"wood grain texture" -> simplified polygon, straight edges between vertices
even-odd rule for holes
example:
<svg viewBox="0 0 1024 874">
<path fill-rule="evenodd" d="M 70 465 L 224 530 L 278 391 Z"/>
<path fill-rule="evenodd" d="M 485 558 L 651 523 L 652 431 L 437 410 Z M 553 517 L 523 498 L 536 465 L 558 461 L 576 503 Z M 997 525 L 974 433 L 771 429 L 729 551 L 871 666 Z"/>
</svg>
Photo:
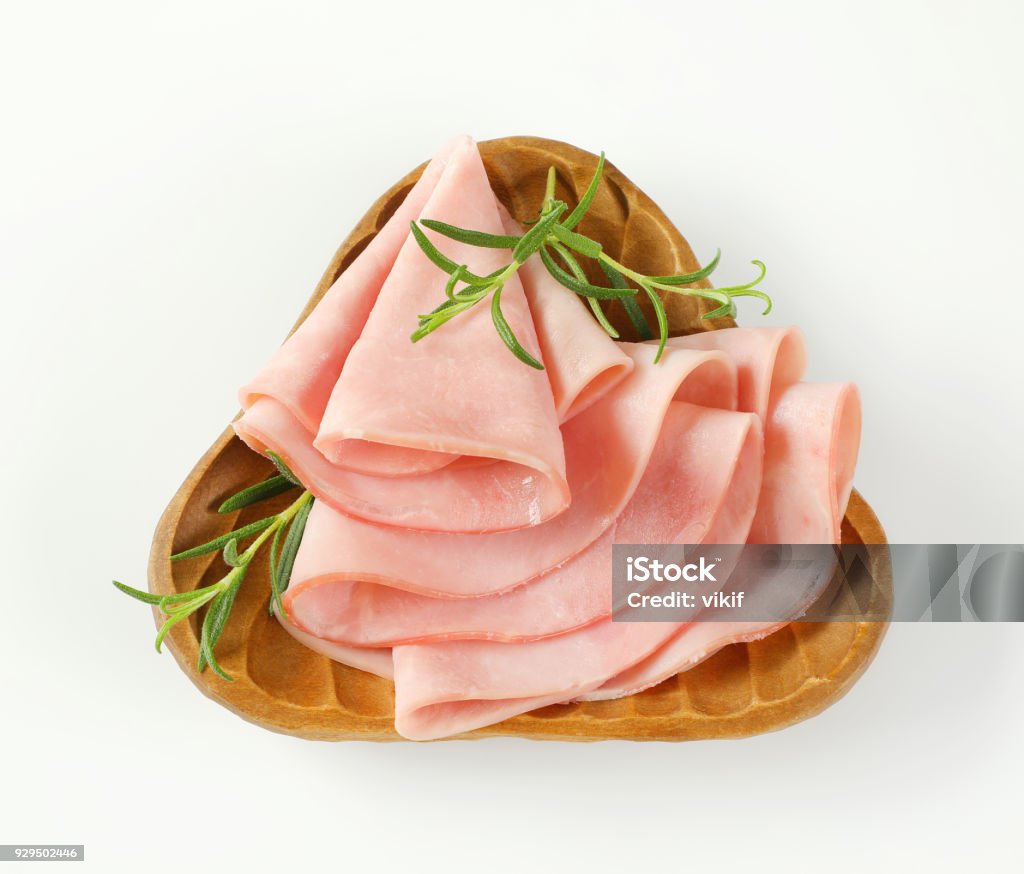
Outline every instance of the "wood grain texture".
<svg viewBox="0 0 1024 874">
<path fill-rule="evenodd" d="M 729 646 L 694 668 L 640 694 L 618 700 L 551 706 L 459 737 L 507 736 L 560 740 L 681 740 L 747 736 L 784 727 L 820 712 L 844 694 L 867 667 L 881 643 L 888 623 L 876 622 L 794 623 L 759 642 Z M 175 626 L 166 642 L 182 669 L 203 693 L 246 719 L 272 730 L 317 740 L 400 740 L 393 727 L 393 687 L 388 681 L 336 663 L 299 645 L 268 614 L 269 576 L 265 550 L 253 563 L 217 649 L 219 662 L 235 679 L 232 683 L 196 669 L 200 615 Z M 270 462 L 246 448 L 228 427 L 200 459 L 164 512 L 155 534 L 149 562 L 150 591 L 167 595 L 215 582 L 226 570 L 218 554 L 171 564 L 168 555 L 286 506 L 288 495 L 235 514 L 219 515 L 215 509 L 229 494 L 272 473 Z M 700 267 L 684 237 L 645 194 L 609 163 L 602 188 L 581 228 L 623 261 L 651 275 L 693 271 Z M 531 137 L 510 137 L 479 144 L 494 191 L 517 219 L 530 219 L 542 199 L 547 169 L 553 163 L 558 173 L 557 196 L 574 204 L 596 167 L 596 156 L 563 143 Z M 389 218 L 423 170 L 422 164 L 380 197 L 339 248 L 296 324 L 303 320 L 337 278 Z M 675 296 L 665 301 L 674 335 L 731 326 L 731 319 L 700 320 L 714 305 L 705 301 Z M 882 527 L 867 503 L 854 491 L 843 526 L 843 543 L 886 543 Z M 873 551 L 871 612 L 887 616 L 891 605 L 891 570 L 880 551 Z M 623 312 L 609 307 L 609 317 L 629 340 L 631 327 Z"/>
</svg>

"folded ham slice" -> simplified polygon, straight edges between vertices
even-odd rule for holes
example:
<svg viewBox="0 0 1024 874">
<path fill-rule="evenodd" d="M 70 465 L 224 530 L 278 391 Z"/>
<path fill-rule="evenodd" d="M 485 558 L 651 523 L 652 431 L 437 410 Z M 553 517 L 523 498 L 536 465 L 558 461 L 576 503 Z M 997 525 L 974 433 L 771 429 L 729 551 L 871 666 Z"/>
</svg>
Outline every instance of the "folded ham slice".
<svg viewBox="0 0 1024 874">
<path fill-rule="evenodd" d="M 713 543 L 743 542 L 757 506 L 762 450 L 760 423 L 754 415 L 730 412 L 673 401 L 664 420 L 659 439 L 639 485 L 625 509 L 604 534 L 568 562 L 512 590 L 485 597 L 442 600 L 366 582 L 308 585 L 286 594 L 287 609 L 294 622 L 318 638 L 351 645 L 375 647 L 432 640 L 473 639 L 524 641 L 566 632 L 611 615 L 612 544 L 616 542 L 699 543 L 706 539 Z"/>
<path fill-rule="evenodd" d="M 771 544 L 820 544 L 841 542 L 841 522 L 848 502 L 859 444 L 861 419 L 859 396 L 854 385 L 801 383 L 785 388 L 776 397 L 769 414 L 765 437 L 766 449 L 763 482 L 748 542 Z M 585 696 L 587 700 L 620 697 L 640 691 L 688 668 L 726 644 L 762 638 L 786 623 L 770 622 L 703 621 L 699 621 L 644 660 Z M 768 587 L 751 586 L 751 595 L 762 598 L 764 616 L 799 619 L 831 580 L 834 562 L 827 567 L 814 567 L 805 575 L 792 579 L 788 587 L 781 580 Z"/>
<path fill-rule="evenodd" d="M 438 597 L 463 597 L 490 594 L 510 589 L 567 560 L 594 541 L 621 512 L 639 482 L 655 444 L 668 406 L 673 399 L 704 406 L 731 409 L 735 400 L 735 369 L 722 353 L 671 349 L 659 364 L 654 364 L 654 348 L 645 344 L 622 344 L 622 349 L 634 366 L 629 376 L 603 398 L 564 426 L 563 437 L 573 501 L 567 511 L 543 525 L 481 537 L 380 526 L 340 513 L 318 502 L 310 515 L 286 597 L 287 609 L 309 628 L 318 624 L 312 615 L 306 614 L 298 596 L 308 588 L 357 581 L 380 584 Z M 409 503 L 420 498 L 419 512 L 455 513 L 489 509 L 484 500 L 507 503 L 516 499 L 515 492 L 482 494 L 462 487 L 473 485 L 470 476 L 485 481 L 506 466 L 497 464 L 458 472 L 451 467 L 425 477 L 381 480 L 374 482 L 380 504 L 403 489 L 409 494 L 421 479 L 433 481 L 435 488 L 414 494 Z M 316 491 L 317 483 L 308 478 L 312 469 L 304 459 L 296 469 L 303 470 L 303 481 Z M 308 460 L 315 461 L 318 453 L 307 449 Z"/>
<path fill-rule="evenodd" d="M 394 675 L 391 649 L 377 648 L 354 647 L 319 638 L 302 630 L 289 621 L 287 617 L 275 611 L 279 621 L 286 631 L 300 643 L 310 649 L 323 655 L 332 660 L 387 679 L 393 679 Z"/>
<path fill-rule="evenodd" d="M 825 555 L 818 553 L 812 566 L 793 571 L 768 583 L 760 580 L 740 563 L 729 579 L 730 589 L 745 590 L 744 615 L 760 615 L 766 618 L 762 621 L 739 621 L 726 610 L 703 610 L 688 624 L 645 658 L 591 691 L 580 696 L 580 700 L 609 700 L 640 692 L 693 667 L 726 645 L 760 639 L 803 615 L 828 587 L 837 563 L 834 554 Z"/>
<path fill-rule="evenodd" d="M 576 698 L 594 689 L 611 676 L 637 663 L 681 629 L 677 623 L 617 623 L 605 619 L 582 630 L 527 643 L 509 644 L 486 641 L 466 641 L 398 646 L 393 651 L 395 679 L 395 727 L 399 734 L 411 740 L 427 740 L 449 736 L 494 723 L 530 710 Z"/>
<path fill-rule="evenodd" d="M 763 638 L 785 626 L 788 622 L 771 623 L 711 621 L 705 618 L 689 624 L 667 642 L 641 661 L 590 692 L 578 696 L 577 700 L 584 701 L 612 700 L 641 692 L 694 667 L 727 645 L 752 642 Z"/>
<path fill-rule="evenodd" d="M 738 389 L 737 410 L 756 413 L 764 422 L 772 402 L 784 389 L 800 380 L 806 369 L 806 350 L 802 335 L 797 328 L 744 328 L 736 327 L 670 338 L 668 344 L 677 348 L 715 350 L 725 353 L 736 364 L 738 375 Z"/>
<path fill-rule="evenodd" d="M 482 533 L 526 527 L 544 521 L 546 487 L 538 482 L 539 476 L 514 463 L 498 462 L 473 466 L 453 464 L 442 469 L 417 476 L 387 478 L 356 473 L 333 465 L 311 445 L 313 438 L 283 406 L 261 397 L 233 424 L 237 433 L 257 452 L 275 451 L 280 456 L 319 500 L 354 516 L 385 525 L 437 531 Z"/>
<path fill-rule="evenodd" d="M 236 433 L 258 452 L 274 451 L 289 462 L 320 500 L 350 514 L 385 524 L 428 530 L 471 532 L 508 530 L 537 524 L 562 512 L 570 501 L 559 422 L 548 375 L 516 363 L 495 332 L 485 304 L 414 345 L 408 337 L 416 313 L 434 308 L 445 276 L 422 254 L 407 230 L 410 219 L 426 216 L 501 232 L 503 228 L 476 146 L 469 138 L 457 138 L 433 160 L 396 212 L 259 376 L 241 392 L 244 414 L 235 424 Z M 512 277 L 502 292 L 503 313 L 524 346 L 539 358 L 578 331 L 586 336 L 596 326 L 583 309 L 560 307 L 555 318 L 544 319 L 539 340 L 518 277 Z M 605 336 L 604 365 L 595 371 L 583 365 L 558 395 L 564 416 L 583 408 L 575 399 L 595 400 L 628 371 L 631 363 Z M 484 273 L 506 262 L 509 254 L 437 240 L 450 255 Z M 462 484 L 431 475 L 450 465 Z M 435 497 L 448 495 L 459 505 L 439 507 Z M 382 478 L 403 479 L 389 486 Z M 490 467 L 462 476 L 468 469 Z"/>
<path fill-rule="evenodd" d="M 749 538 L 751 543 L 840 543 L 841 523 L 849 500 L 860 441 L 861 410 L 859 393 L 853 384 L 800 383 L 784 390 L 773 405 L 765 429 L 765 472 L 758 509 Z"/>
<path fill-rule="evenodd" d="M 550 487 L 540 492 L 542 519 L 554 515 L 569 504 L 562 448 L 550 386 L 544 372 L 517 364 L 493 327 L 489 306 L 480 305 L 459 316 L 457 324 L 433 333 L 416 344 L 409 342 L 413 314 L 430 312 L 443 297 L 444 277 L 409 235 L 331 394 L 314 445 L 331 462 L 361 473 L 382 476 L 403 476 L 436 470 L 460 455 L 511 461 Z M 504 230 L 480 155 L 473 143 L 455 150 L 422 211 L 423 216 L 498 235 Z M 508 323 L 524 348 L 536 357 L 542 356 L 519 276 L 511 276 L 501 292 L 501 306 Z M 427 233 L 454 262 L 468 265 L 480 276 L 500 270 L 510 260 L 508 251 L 474 247 Z"/>
<path fill-rule="evenodd" d="M 267 398 L 284 406 L 306 431 L 315 433 L 349 352 L 358 339 L 371 310 L 409 232 L 409 223 L 419 216 L 452 156 L 475 146 L 470 138 L 462 136 L 449 141 L 428 164 L 423 173 L 390 218 L 353 262 L 342 273 L 310 314 L 281 347 L 262 371 L 239 392 L 242 405 L 247 411 L 259 398 Z"/>
</svg>

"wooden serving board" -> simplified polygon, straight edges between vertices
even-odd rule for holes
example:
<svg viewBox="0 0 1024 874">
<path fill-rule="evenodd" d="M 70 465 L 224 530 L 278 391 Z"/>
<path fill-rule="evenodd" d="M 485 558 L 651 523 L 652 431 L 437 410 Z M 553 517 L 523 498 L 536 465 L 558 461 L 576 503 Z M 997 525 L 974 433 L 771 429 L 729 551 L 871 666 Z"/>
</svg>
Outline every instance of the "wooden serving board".
<svg viewBox="0 0 1024 874">
<path fill-rule="evenodd" d="M 788 726 L 817 713 L 844 695 L 870 663 L 888 626 L 884 621 L 794 623 L 758 642 L 728 646 L 701 664 L 645 692 L 619 700 L 551 706 L 460 737 L 510 736 L 559 740 L 681 740 L 747 736 Z M 185 674 L 207 695 L 251 722 L 276 731 L 318 740 L 400 740 L 393 727 L 393 687 L 389 681 L 333 662 L 295 642 L 268 613 L 269 576 L 265 549 L 252 565 L 216 652 L 233 683 L 196 669 L 200 617 L 176 625 L 166 641 Z M 201 458 L 173 498 L 156 530 L 149 563 L 150 591 L 167 595 L 216 582 L 227 570 L 218 554 L 171 564 L 167 556 L 286 506 L 288 495 L 236 514 L 218 515 L 215 509 L 226 496 L 273 473 L 269 461 L 249 450 L 228 427 Z M 581 228 L 616 257 L 650 275 L 697 270 L 699 265 L 685 239 L 651 200 L 609 163 L 601 190 Z M 533 218 L 542 199 L 548 166 L 555 165 L 558 175 L 557 196 L 573 205 L 594 172 L 597 156 L 563 143 L 530 137 L 509 137 L 479 144 L 495 192 L 518 220 Z M 377 201 L 341 245 L 299 318 L 300 323 L 390 216 L 423 170 L 422 165 L 398 182 Z M 731 319 L 700 320 L 712 303 L 674 295 L 665 302 L 674 334 L 732 326 Z M 886 543 L 883 528 L 867 503 L 854 491 L 843 526 L 843 543 Z M 891 603 L 891 568 L 884 565 L 883 550 L 872 550 L 872 613 L 888 616 Z M 630 325 L 623 312 L 609 308 L 609 316 L 628 340 Z"/>
</svg>

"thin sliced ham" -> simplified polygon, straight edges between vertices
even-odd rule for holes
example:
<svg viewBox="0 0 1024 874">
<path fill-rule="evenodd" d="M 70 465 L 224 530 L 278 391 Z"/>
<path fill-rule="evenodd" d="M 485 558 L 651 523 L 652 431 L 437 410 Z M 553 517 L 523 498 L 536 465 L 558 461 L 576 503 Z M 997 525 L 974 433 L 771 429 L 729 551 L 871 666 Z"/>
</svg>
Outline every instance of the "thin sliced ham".
<svg viewBox="0 0 1024 874">
<path fill-rule="evenodd" d="M 265 368 L 239 392 L 243 409 L 249 409 L 259 398 L 268 398 L 284 406 L 307 431 L 315 433 L 349 352 L 358 339 L 369 314 L 409 232 L 409 223 L 419 216 L 448 163 L 456 154 L 476 146 L 469 137 L 461 136 L 449 141 L 428 164 L 423 173 L 390 218 L 353 262 L 341 274 L 312 312 L 280 348 Z"/>
<path fill-rule="evenodd" d="M 681 628 L 677 623 L 617 623 L 607 619 L 573 632 L 527 643 L 509 644 L 486 641 L 459 641 L 394 647 L 393 653 L 395 677 L 395 727 L 400 735 L 412 740 L 430 740 L 469 731 L 544 706 L 580 697 L 647 656 Z"/>
<path fill-rule="evenodd" d="M 262 453 L 274 450 L 318 499 L 351 515 L 380 524 L 421 530 L 472 533 L 486 533 L 536 525 L 544 520 L 546 488 L 538 483 L 539 476 L 517 464 L 502 462 L 461 466 L 457 462 L 430 473 L 403 477 L 379 477 L 356 473 L 333 465 L 312 446 L 313 436 L 281 405 L 261 397 L 233 424 L 237 433 L 253 449 Z"/>
<path fill-rule="evenodd" d="M 616 542 L 700 543 L 707 537 L 714 543 L 743 542 L 757 506 L 763 448 L 759 420 L 754 416 L 673 401 L 668 411 L 656 446 L 639 485 L 623 512 L 600 538 L 566 563 L 506 593 L 484 597 L 442 600 L 366 582 L 320 584 L 289 591 L 285 598 L 290 617 L 309 633 L 323 639 L 355 646 L 384 646 L 432 640 L 475 639 L 522 641 L 563 633 L 611 615 L 612 544 Z M 706 463 L 713 454 L 715 464 Z"/>
<path fill-rule="evenodd" d="M 621 344 L 634 366 L 629 376 L 603 398 L 563 427 L 567 474 L 574 499 L 567 511 L 543 525 L 479 537 L 376 525 L 336 511 L 318 501 L 310 515 L 296 561 L 286 603 L 305 626 L 318 625 L 291 601 L 307 588 L 362 580 L 438 597 L 472 597 L 508 590 L 567 560 L 598 538 L 621 512 L 639 482 L 658 437 L 666 411 L 673 399 L 704 406 L 731 409 L 735 400 L 735 369 L 722 353 L 671 349 L 659 364 L 654 364 L 654 348 L 644 344 Z M 480 494 L 470 476 L 485 484 L 508 466 L 499 464 L 459 471 L 453 466 L 424 478 L 378 480 L 373 483 L 383 513 L 402 488 L 409 494 L 410 513 L 419 513 L 417 528 L 425 528 L 426 513 L 447 513 L 436 527 L 456 513 L 485 513 L 494 505 L 522 499 L 514 491 Z M 315 494 L 323 484 L 338 482 L 338 471 L 326 469 L 333 479 L 319 480 L 312 475 L 329 466 L 307 443 L 305 456 L 287 459 Z M 418 493 L 412 491 L 422 479 L 431 479 L 434 487 Z M 363 480 L 345 471 L 344 480 Z"/>
<path fill-rule="evenodd" d="M 755 413 L 765 421 L 770 406 L 779 393 L 802 378 L 806 369 L 806 350 L 801 332 L 795 328 L 744 328 L 736 327 L 670 338 L 668 344 L 677 348 L 715 350 L 723 352 L 736 364 L 738 375 L 738 410 Z"/>
<path fill-rule="evenodd" d="M 858 392 L 852 384 L 797 383 L 779 392 L 771 408 L 765 434 L 765 460 L 763 482 L 748 542 L 770 544 L 823 544 L 841 542 L 840 526 L 849 498 L 860 438 L 861 412 Z M 763 637 L 787 623 L 771 622 L 703 621 L 699 618 L 691 627 L 644 660 L 585 697 L 593 699 L 622 697 L 649 687 L 696 664 L 723 645 Z M 751 586 L 750 595 L 763 601 L 762 613 L 767 617 L 799 618 L 828 585 L 835 562 L 794 578 L 788 587 L 778 580 L 770 587 Z M 784 601 L 793 596 L 792 605 Z"/>
<path fill-rule="evenodd" d="M 585 410 L 628 375 L 633 367 L 632 359 L 609 336 L 587 310 L 586 306 L 578 296 L 557 282 L 538 259 L 534 258 L 527 261 L 519 271 L 536 329 L 558 416 L 563 423 Z M 517 235 L 524 231 L 499 203 L 505 233 Z"/>
<path fill-rule="evenodd" d="M 316 637 L 295 626 L 288 618 L 275 611 L 276 616 L 286 631 L 301 644 L 314 651 L 319 653 L 336 662 L 350 666 L 393 681 L 394 675 L 391 649 L 377 648 L 353 647 Z"/>
<path fill-rule="evenodd" d="M 561 436 L 550 385 L 544 373 L 517 363 L 495 332 L 487 304 L 477 307 L 414 346 L 408 336 L 416 314 L 433 308 L 443 287 L 444 276 L 422 253 L 408 232 L 408 220 L 424 215 L 501 232 L 500 217 L 475 143 L 465 137 L 452 143 L 428 168 L 395 214 L 258 378 L 241 393 L 245 413 L 234 425 L 239 436 L 259 452 L 273 451 L 288 461 L 320 500 L 350 514 L 385 524 L 430 530 L 469 532 L 508 530 L 537 524 L 562 512 L 570 502 Z M 504 286 L 501 305 L 508 322 L 528 351 L 541 355 L 528 304 L 515 275 Z M 450 254 L 486 273 L 509 255 L 445 241 Z M 450 465 L 461 484 L 435 475 Z M 438 506 L 437 497 L 451 497 L 459 506 Z M 581 312 L 577 318 L 586 330 L 588 317 Z"/>
<path fill-rule="evenodd" d="M 760 639 L 803 615 L 828 587 L 837 564 L 835 554 L 815 552 L 809 566 L 786 570 L 769 581 L 759 580 L 755 570 L 745 567 L 742 557 L 729 577 L 729 590 L 745 591 L 744 616 L 763 616 L 765 620 L 743 621 L 735 617 L 735 611 L 721 609 L 701 610 L 693 622 L 681 627 L 680 633 L 670 638 L 647 657 L 590 692 L 580 696 L 582 700 L 607 700 L 638 693 L 694 666 L 726 645 Z M 755 555 L 750 562 L 760 561 Z"/>
<path fill-rule="evenodd" d="M 641 692 L 694 667 L 727 645 L 750 642 L 761 639 L 785 626 L 788 622 L 765 623 L 761 622 L 734 622 L 699 620 L 690 624 L 677 635 L 640 662 L 591 691 L 580 695 L 577 700 L 586 701 L 612 700 Z"/>
<path fill-rule="evenodd" d="M 488 304 L 477 306 L 459 316 L 457 323 L 437 331 L 415 344 L 409 341 L 412 315 L 430 312 L 442 297 L 444 277 L 409 235 L 340 374 L 320 424 L 314 446 L 333 463 L 367 475 L 406 476 L 435 470 L 461 455 L 513 462 L 550 487 L 542 498 L 542 519 L 554 515 L 569 504 L 562 448 L 550 387 L 545 372 L 518 364 L 495 331 Z M 479 152 L 474 146 L 454 152 L 421 213 L 426 217 L 499 235 L 504 229 Z M 501 292 L 501 304 L 506 320 L 524 348 L 538 359 L 541 354 L 529 309 L 518 275 L 511 276 Z M 508 264 L 509 252 L 469 246 L 431 233 L 437 246 L 457 264 L 468 264 L 479 276 L 493 273 Z"/>
<path fill-rule="evenodd" d="M 860 397 L 855 385 L 847 383 L 800 383 L 784 390 L 772 408 L 765 429 L 765 470 L 758 510 L 748 540 L 752 543 L 840 543 L 841 524 L 852 489 L 853 476 L 860 444 L 861 422 Z"/>
<path fill-rule="evenodd" d="M 654 365 L 654 345 L 613 343 L 578 300 L 532 259 L 502 289 L 503 314 L 526 351 L 546 363 L 543 372 L 521 365 L 500 341 L 484 303 L 414 345 L 408 341 L 416 316 L 437 306 L 445 279 L 409 235 L 409 222 L 428 217 L 497 234 L 522 231 L 496 202 L 475 143 L 461 136 L 437 154 L 385 224 L 258 376 L 241 391 L 243 411 L 235 430 L 255 451 L 278 453 L 318 499 L 310 515 L 279 620 L 298 641 L 334 660 L 395 680 L 397 730 L 407 738 L 428 739 L 458 734 L 550 703 L 633 694 L 693 665 L 728 643 L 764 636 L 807 609 L 830 575 L 828 569 L 774 588 L 752 578 L 745 589 L 772 621 L 740 622 L 693 605 L 671 623 L 613 621 L 612 544 L 623 543 L 837 542 L 859 444 L 860 405 L 853 386 L 800 384 L 806 365 L 802 338 L 795 329 L 732 329 L 671 339 L 663 361 Z M 507 264 L 509 252 L 470 247 L 428 232 L 441 251 L 481 275 Z"/>
</svg>

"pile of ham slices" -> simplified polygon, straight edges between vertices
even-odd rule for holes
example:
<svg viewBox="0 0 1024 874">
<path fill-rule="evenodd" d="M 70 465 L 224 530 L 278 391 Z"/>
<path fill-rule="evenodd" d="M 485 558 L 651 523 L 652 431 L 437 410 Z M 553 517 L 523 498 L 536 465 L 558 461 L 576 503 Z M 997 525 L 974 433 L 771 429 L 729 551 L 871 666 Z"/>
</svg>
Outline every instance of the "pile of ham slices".
<svg viewBox="0 0 1024 874">
<path fill-rule="evenodd" d="M 445 277 L 423 254 L 409 234 L 410 221 L 423 217 L 497 234 L 519 232 L 495 199 L 474 141 L 461 136 L 435 156 L 395 213 L 259 375 L 240 392 L 245 413 L 234 423 L 238 435 L 256 451 L 278 453 L 316 497 L 279 619 L 299 641 L 333 659 L 394 680 L 396 731 L 410 739 L 436 739 L 484 726 L 548 704 L 628 696 L 686 669 L 728 643 L 763 637 L 779 624 L 743 622 L 612 622 L 612 543 L 838 543 L 859 445 L 860 405 L 853 385 L 801 383 L 806 361 L 802 339 L 795 329 L 736 328 L 673 339 L 659 364 L 652 344 L 615 342 L 604 333 L 582 302 L 531 259 L 505 287 L 502 300 L 505 316 L 524 347 L 546 365 L 540 372 L 515 359 L 496 334 L 487 305 L 476 306 L 415 345 L 408 340 L 418 315 L 436 307 Z M 481 275 L 505 266 L 508 252 L 477 248 L 431 236 L 442 252 Z M 793 618 L 805 610 L 814 592 L 793 603 Z"/>
</svg>

